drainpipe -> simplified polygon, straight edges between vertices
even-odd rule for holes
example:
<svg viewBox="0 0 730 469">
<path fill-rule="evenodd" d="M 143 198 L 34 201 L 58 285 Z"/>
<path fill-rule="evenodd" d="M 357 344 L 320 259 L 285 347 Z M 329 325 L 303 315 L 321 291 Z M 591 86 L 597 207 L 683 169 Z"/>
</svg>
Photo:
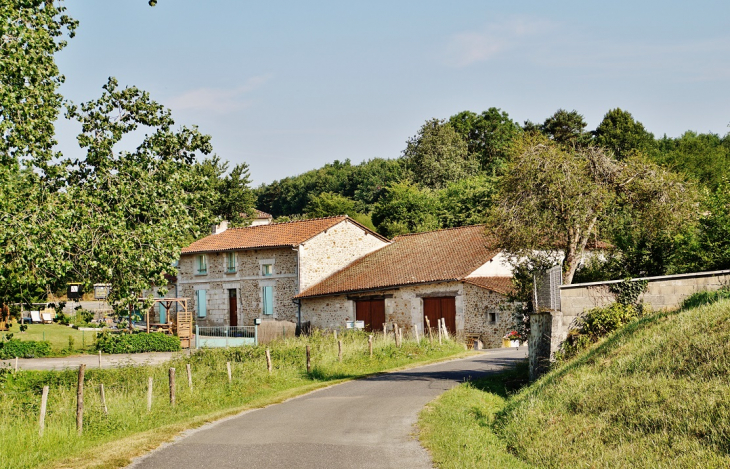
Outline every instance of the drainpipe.
<svg viewBox="0 0 730 469">
<path fill-rule="evenodd" d="M 292 248 L 296 253 L 296 257 L 297 261 L 296 265 L 297 275 L 297 281 L 296 294 L 300 294 L 300 284 L 301 286 L 300 279 L 301 275 L 300 270 L 300 252 L 298 247 Z M 293 303 L 297 305 L 297 325 L 300 331 L 301 329 L 301 300 L 296 299 L 292 299 Z"/>
</svg>

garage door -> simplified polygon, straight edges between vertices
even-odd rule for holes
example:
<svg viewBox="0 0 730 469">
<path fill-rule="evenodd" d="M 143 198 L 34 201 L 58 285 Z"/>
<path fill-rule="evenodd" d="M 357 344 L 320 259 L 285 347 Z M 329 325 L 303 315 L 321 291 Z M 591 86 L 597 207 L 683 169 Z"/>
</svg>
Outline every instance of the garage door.
<svg viewBox="0 0 730 469">
<path fill-rule="evenodd" d="M 369 332 L 375 330 L 382 330 L 382 326 L 385 321 L 385 299 L 374 299 L 372 300 L 359 300 L 355 301 L 356 307 L 356 320 L 361 320 L 365 322 L 365 330 Z"/>
<path fill-rule="evenodd" d="M 436 328 L 438 319 L 444 319 L 447 330 L 452 334 L 456 334 L 455 319 L 455 297 L 433 297 L 431 298 L 423 298 L 424 327 L 426 323 L 425 318 L 429 320 L 431 327 Z"/>
</svg>

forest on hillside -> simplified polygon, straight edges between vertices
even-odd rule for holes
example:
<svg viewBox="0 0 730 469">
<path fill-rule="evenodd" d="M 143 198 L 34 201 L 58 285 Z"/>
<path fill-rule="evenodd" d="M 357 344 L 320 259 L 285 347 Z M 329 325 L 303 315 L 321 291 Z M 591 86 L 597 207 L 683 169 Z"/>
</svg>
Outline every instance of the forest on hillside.
<svg viewBox="0 0 730 469">
<path fill-rule="evenodd" d="M 479 114 L 465 110 L 446 119 L 429 119 L 406 143 L 401 155 L 391 159 L 375 158 L 356 165 L 348 160 L 338 161 L 296 176 L 281 179 L 254 189 L 258 208 L 270 213 L 279 221 L 346 214 L 386 236 L 483 223 L 494 223 L 495 205 L 504 198 L 506 176 L 515 171 L 515 160 L 524 147 L 521 143 L 530 136 L 538 136 L 555 145 L 580 155 L 587 149 L 599 149 L 618 165 L 642 164 L 643 175 L 660 170 L 682 187 L 683 209 L 666 205 L 665 210 L 678 211 L 681 218 L 655 227 L 649 218 L 638 224 L 639 215 L 613 205 L 592 229 L 593 240 L 606 242 L 611 247 L 609 255 L 601 264 L 582 262 L 575 276 L 579 280 L 674 273 L 698 270 L 730 268 L 730 248 L 727 240 L 730 233 L 730 136 L 688 131 L 675 139 L 664 135 L 658 139 L 628 112 L 619 108 L 608 111 L 599 125 L 590 131 L 581 113 L 560 109 L 541 123 L 513 121 L 506 112 L 491 108 Z M 660 200 L 668 194 L 646 190 L 641 197 Z"/>
</svg>

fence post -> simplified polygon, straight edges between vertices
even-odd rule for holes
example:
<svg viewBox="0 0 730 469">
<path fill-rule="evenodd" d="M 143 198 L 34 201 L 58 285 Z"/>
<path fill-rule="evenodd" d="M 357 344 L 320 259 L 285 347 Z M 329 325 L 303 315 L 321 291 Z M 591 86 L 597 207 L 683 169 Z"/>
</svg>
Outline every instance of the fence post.
<svg viewBox="0 0 730 469">
<path fill-rule="evenodd" d="M 403 347 L 402 346 L 403 341 L 402 328 L 399 328 L 398 333 L 399 331 L 399 347 Z"/>
<path fill-rule="evenodd" d="M 310 347 L 308 344 L 306 347 L 306 367 L 308 375 L 310 372 L 311 374 L 311 362 Z"/>
<path fill-rule="evenodd" d="M 44 386 L 42 392 L 42 396 L 40 412 L 39 427 L 39 436 L 43 436 L 45 424 L 45 419 L 47 403 L 48 396 L 49 390 L 49 386 Z"/>
<path fill-rule="evenodd" d="M 337 330 L 333 330 L 333 335 L 336 342 L 338 339 L 338 334 Z"/>
<path fill-rule="evenodd" d="M 108 415 L 108 410 L 105 398 L 105 394 L 104 385 L 102 382 L 99 386 L 101 403 L 103 411 L 105 415 Z"/>
<path fill-rule="evenodd" d="M 415 337 L 417 344 L 420 344 L 420 342 L 418 330 L 417 326 L 414 322 L 413 327 L 415 335 Z"/>
<path fill-rule="evenodd" d="M 270 374 L 272 371 L 272 364 L 270 352 L 269 348 L 268 347 L 265 352 L 267 365 L 267 369 Z"/>
<path fill-rule="evenodd" d="M 18 358 L 17 356 L 15 357 L 14 372 L 17 373 L 18 371 Z"/>
<path fill-rule="evenodd" d="M 187 376 L 188 380 L 189 388 L 192 392 L 193 388 L 192 378 L 191 371 L 191 364 L 189 363 L 187 364 L 186 365 Z"/>
<path fill-rule="evenodd" d="M 231 364 L 230 362 L 226 362 L 227 370 L 228 381 L 230 385 L 232 383 L 232 379 Z"/>
<path fill-rule="evenodd" d="M 368 342 L 370 358 L 372 358 L 373 352 L 373 335 L 369 335 Z"/>
<path fill-rule="evenodd" d="M 229 346 L 228 338 L 229 334 L 229 326 L 225 326 L 225 332 L 226 344 L 226 348 L 230 347 Z"/>
<path fill-rule="evenodd" d="M 169 371 L 169 393 L 171 407 L 175 405 L 175 368 L 170 368 Z"/>
<path fill-rule="evenodd" d="M 342 341 L 340 340 L 338 340 L 338 360 L 341 364 L 342 360 Z"/>
<path fill-rule="evenodd" d="M 255 344 L 253 345 L 258 345 L 258 325 L 254 325 L 254 340 Z"/>
<path fill-rule="evenodd" d="M 101 350 L 99 350 L 98 355 L 98 366 L 100 370 L 102 367 L 102 354 Z"/>
<path fill-rule="evenodd" d="M 425 316 L 426 326 L 427 326 L 430 339 L 431 345 L 433 345 L 433 337 L 432 330 L 430 325 L 430 321 L 427 316 L 426 318 Z"/>
<path fill-rule="evenodd" d="M 195 330 L 195 348 L 198 349 L 199 347 L 199 327 L 196 323 Z"/>
<path fill-rule="evenodd" d="M 150 412 L 152 407 L 153 387 L 153 378 L 150 376 L 148 379 L 147 401 L 147 411 Z"/>
<path fill-rule="evenodd" d="M 387 323 L 383 323 L 383 334 L 384 340 L 387 340 Z"/>
<path fill-rule="evenodd" d="M 78 372 L 77 397 L 77 410 L 76 414 L 77 432 L 81 436 L 83 429 L 83 419 L 84 405 L 83 398 L 85 367 L 87 366 L 84 364 L 80 364 Z"/>
<path fill-rule="evenodd" d="M 441 319 L 438 319 L 437 322 L 438 333 L 438 337 L 439 345 L 442 345 L 442 334 L 441 323 Z"/>
</svg>

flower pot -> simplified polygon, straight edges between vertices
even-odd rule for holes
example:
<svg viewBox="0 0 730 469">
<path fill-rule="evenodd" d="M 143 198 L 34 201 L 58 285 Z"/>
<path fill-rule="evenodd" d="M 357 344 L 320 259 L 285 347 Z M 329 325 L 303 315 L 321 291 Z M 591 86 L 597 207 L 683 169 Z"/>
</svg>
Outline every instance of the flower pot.
<svg viewBox="0 0 730 469">
<path fill-rule="evenodd" d="M 518 340 L 510 340 L 510 347 L 519 347 L 520 345 L 520 341 Z"/>
</svg>

